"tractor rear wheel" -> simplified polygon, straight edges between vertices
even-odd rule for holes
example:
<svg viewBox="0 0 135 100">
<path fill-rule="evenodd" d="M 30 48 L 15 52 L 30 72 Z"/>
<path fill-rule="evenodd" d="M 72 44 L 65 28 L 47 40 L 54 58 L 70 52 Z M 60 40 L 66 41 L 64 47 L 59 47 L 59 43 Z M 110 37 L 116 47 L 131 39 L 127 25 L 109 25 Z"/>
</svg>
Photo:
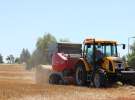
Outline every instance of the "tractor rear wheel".
<svg viewBox="0 0 135 100">
<path fill-rule="evenodd" d="M 75 72 L 75 80 L 76 84 L 80 86 L 84 86 L 86 83 L 86 74 L 87 76 L 86 71 L 83 65 L 82 64 L 78 64 L 76 67 Z"/>
</svg>

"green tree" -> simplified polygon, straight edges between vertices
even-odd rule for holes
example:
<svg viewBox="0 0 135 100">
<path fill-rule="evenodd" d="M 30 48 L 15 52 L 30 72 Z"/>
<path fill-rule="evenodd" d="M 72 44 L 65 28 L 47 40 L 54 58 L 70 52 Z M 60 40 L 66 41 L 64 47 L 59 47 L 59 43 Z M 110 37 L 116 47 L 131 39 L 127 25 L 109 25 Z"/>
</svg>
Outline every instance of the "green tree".
<svg viewBox="0 0 135 100">
<path fill-rule="evenodd" d="M 52 35 L 50 33 L 46 33 L 43 37 L 38 39 L 36 46 L 37 48 L 36 53 L 37 51 L 38 55 L 37 57 L 40 59 L 39 63 L 42 64 L 50 64 L 51 63 L 49 53 L 49 46 L 57 42 L 56 38 Z"/>
<path fill-rule="evenodd" d="M 13 55 L 11 53 L 8 57 L 7 55 L 6 61 L 7 59 L 8 63 L 13 64 L 15 63 L 15 59 Z"/>
<path fill-rule="evenodd" d="M 23 47 L 22 53 L 21 51 L 20 58 L 15 60 L 19 60 L 19 64 L 20 63 L 26 64 L 26 69 L 30 69 L 29 66 L 29 62 L 31 58 L 31 55 L 29 51 L 27 50 L 29 49 L 24 49 Z"/>
<path fill-rule="evenodd" d="M 126 61 L 126 56 L 122 56 L 122 60 L 125 61 Z"/>
<path fill-rule="evenodd" d="M 130 54 L 135 55 L 135 41 L 130 47 L 130 48 L 132 52 L 132 53 Z"/>
<path fill-rule="evenodd" d="M 36 49 L 33 53 L 28 63 L 27 69 L 32 69 L 30 68 L 35 67 L 40 64 L 48 64 L 46 59 L 46 55 L 44 54 L 45 53 L 40 50 Z"/>
<path fill-rule="evenodd" d="M 129 66 L 134 67 L 135 68 L 134 64 L 135 66 L 135 41 L 131 46 L 130 48 L 132 52 L 128 55 L 128 62 Z"/>
<path fill-rule="evenodd" d="M 6 59 L 8 64 L 9 62 L 10 64 L 10 57 L 8 55 Z"/>
<path fill-rule="evenodd" d="M 0 53 L 0 63 L 5 63 L 3 61 L 3 57 Z"/>
<path fill-rule="evenodd" d="M 135 68 L 135 55 L 132 56 L 128 58 L 128 63 L 130 66 Z"/>
<path fill-rule="evenodd" d="M 44 36 L 39 38 L 36 44 L 36 49 L 32 54 L 30 60 L 28 62 L 28 69 L 33 68 L 31 67 L 35 67 L 40 64 L 50 64 L 51 62 L 49 54 L 49 47 L 52 43 L 53 44 L 57 42 L 54 36 L 53 37 L 50 33 L 46 33 Z"/>
<path fill-rule="evenodd" d="M 58 41 L 63 42 L 69 42 L 71 41 L 67 38 L 62 38 Z"/>
<path fill-rule="evenodd" d="M 16 58 L 15 59 L 15 63 L 16 63 L 20 64 L 20 58 L 18 57 Z"/>
<path fill-rule="evenodd" d="M 26 63 L 27 64 L 29 59 L 30 59 L 31 56 L 29 51 L 27 50 L 29 49 L 24 49 L 24 47 L 20 55 L 20 63 Z"/>
<path fill-rule="evenodd" d="M 42 50 L 40 51 L 45 51 L 45 53 L 48 49 L 48 46 L 53 43 L 56 43 L 56 41 L 55 37 L 50 34 L 51 33 L 46 33 L 44 36 L 39 38 L 36 44 L 37 49 Z"/>
</svg>

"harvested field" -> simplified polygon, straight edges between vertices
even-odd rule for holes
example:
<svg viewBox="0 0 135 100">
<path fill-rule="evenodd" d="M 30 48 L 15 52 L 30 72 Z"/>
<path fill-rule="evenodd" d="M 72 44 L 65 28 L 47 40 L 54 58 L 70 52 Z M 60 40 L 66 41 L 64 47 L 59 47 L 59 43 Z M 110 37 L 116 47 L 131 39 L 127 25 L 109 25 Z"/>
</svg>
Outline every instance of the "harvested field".
<svg viewBox="0 0 135 100">
<path fill-rule="evenodd" d="M 123 86 L 110 88 L 104 89 L 99 89 L 83 87 L 79 87 L 70 85 L 66 86 L 58 85 L 54 85 L 44 84 L 40 85 L 35 83 L 35 72 L 33 71 L 27 71 L 25 70 L 23 65 L 0 65 L 0 100 L 60 100 L 58 99 L 65 100 L 88 100 L 135 100 L 135 87 L 131 86 Z"/>
</svg>

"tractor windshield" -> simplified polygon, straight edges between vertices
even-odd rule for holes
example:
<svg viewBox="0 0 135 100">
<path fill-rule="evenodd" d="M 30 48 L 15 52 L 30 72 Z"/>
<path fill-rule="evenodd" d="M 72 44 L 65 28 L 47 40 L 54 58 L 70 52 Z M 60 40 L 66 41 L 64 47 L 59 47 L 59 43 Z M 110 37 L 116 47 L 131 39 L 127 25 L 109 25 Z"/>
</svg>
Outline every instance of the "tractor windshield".
<svg viewBox="0 0 135 100">
<path fill-rule="evenodd" d="M 99 45 L 95 45 L 96 49 L 96 51 L 100 52 L 105 56 L 117 56 L 117 46 L 112 44 L 101 44 Z"/>
<path fill-rule="evenodd" d="M 87 56 L 91 55 L 92 58 L 93 53 L 95 53 L 98 57 L 102 56 L 101 57 L 105 56 L 104 57 L 112 56 L 117 57 L 117 45 L 115 44 L 95 44 L 96 51 L 94 52 L 93 49 L 94 51 L 93 46 L 92 44 L 88 44 L 87 43 L 86 48 L 85 50 L 87 50 L 83 53 L 87 52 L 86 53 Z"/>
<path fill-rule="evenodd" d="M 102 58 L 104 56 L 112 56 L 116 57 L 117 55 L 117 46 L 112 44 L 99 44 L 101 45 L 97 44 L 95 45 L 96 49 L 96 52 L 94 53 L 99 54 L 96 56 L 100 57 L 102 54 Z"/>
<path fill-rule="evenodd" d="M 105 56 L 117 56 L 117 46 L 116 45 L 108 44 L 109 45 L 105 45 L 104 48 L 104 52 Z"/>
</svg>

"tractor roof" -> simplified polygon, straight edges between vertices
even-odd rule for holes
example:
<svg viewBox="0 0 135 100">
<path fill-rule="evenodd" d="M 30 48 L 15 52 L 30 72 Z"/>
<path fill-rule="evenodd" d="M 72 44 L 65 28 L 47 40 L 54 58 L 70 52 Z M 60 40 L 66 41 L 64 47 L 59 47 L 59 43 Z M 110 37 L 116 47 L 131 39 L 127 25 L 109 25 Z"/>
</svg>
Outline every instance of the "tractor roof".
<svg viewBox="0 0 135 100">
<path fill-rule="evenodd" d="M 116 41 L 106 40 L 99 39 L 95 39 L 95 43 L 99 44 L 97 43 L 101 44 L 99 43 L 104 44 L 116 44 L 117 42 Z M 87 38 L 84 40 L 84 44 L 93 44 L 94 40 L 93 38 Z"/>
</svg>

